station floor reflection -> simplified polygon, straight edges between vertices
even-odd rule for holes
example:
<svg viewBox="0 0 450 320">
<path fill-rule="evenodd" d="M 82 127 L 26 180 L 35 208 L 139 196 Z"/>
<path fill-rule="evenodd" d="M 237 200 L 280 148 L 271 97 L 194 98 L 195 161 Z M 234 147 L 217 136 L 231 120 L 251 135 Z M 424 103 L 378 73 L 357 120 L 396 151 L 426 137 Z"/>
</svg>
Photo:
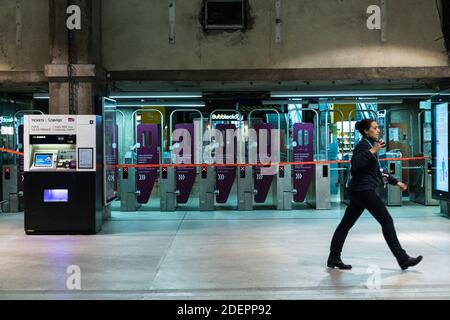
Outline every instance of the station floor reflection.
<svg viewBox="0 0 450 320">
<path fill-rule="evenodd" d="M 379 225 L 366 211 L 350 233 L 343 254 L 344 261 L 353 265 L 352 271 L 329 270 L 326 266 L 330 238 L 346 207 L 335 203 L 332 210 L 318 211 L 305 207 L 289 212 L 284 212 L 265 209 L 246 212 L 220 210 L 213 212 L 200 212 L 192 210 L 193 204 L 175 213 L 162 213 L 150 210 L 128 213 L 114 211 L 111 220 L 106 222 L 101 233 L 95 236 L 25 236 L 23 230 L 23 214 L 0 214 L 0 299 L 280 299 L 450 299 L 450 220 L 439 215 L 439 207 L 426 207 L 408 202 L 402 207 L 391 207 L 400 240 L 410 255 L 424 255 L 424 260 L 419 266 L 402 272 L 384 241 Z M 67 290 L 67 268 L 71 265 L 79 266 L 81 271 L 81 290 Z"/>
</svg>

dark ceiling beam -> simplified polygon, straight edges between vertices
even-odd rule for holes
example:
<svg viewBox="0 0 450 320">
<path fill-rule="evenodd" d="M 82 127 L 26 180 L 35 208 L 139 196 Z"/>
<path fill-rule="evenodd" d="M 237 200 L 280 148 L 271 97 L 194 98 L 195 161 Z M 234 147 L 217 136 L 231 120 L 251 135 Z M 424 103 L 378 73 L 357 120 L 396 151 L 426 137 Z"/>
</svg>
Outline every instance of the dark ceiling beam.
<svg viewBox="0 0 450 320">
<path fill-rule="evenodd" d="M 48 83 L 48 79 L 44 76 L 44 71 L 0 71 L 0 85 L 19 84 L 43 84 Z"/>
<path fill-rule="evenodd" d="M 450 67 L 404 67 L 382 68 L 373 67 L 375 68 L 315 68 L 293 69 L 248 69 L 226 70 L 160 70 L 144 71 L 140 70 L 118 71 L 113 71 L 107 72 L 107 80 L 110 81 L 273 81 L 277 82 L 282 81 L 327 81 L 350 80 L 366 80 L 383 79 L 387 80 L 410 79 L 441 79 L 450 78 Z"/>
</svg>

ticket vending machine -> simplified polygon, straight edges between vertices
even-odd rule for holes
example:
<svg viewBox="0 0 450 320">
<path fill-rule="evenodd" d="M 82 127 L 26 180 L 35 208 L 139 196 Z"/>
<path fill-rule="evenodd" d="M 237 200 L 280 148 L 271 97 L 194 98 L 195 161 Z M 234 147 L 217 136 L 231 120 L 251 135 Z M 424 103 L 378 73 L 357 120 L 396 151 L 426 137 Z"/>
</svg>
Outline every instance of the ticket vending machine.
<svg viewBox="0 0 450 320">
<path fill-rule="evenodd" d="M 103 221 L 104 198 L 103 191 L 103 173 L 102 118 L 94 115 L 26 115 L 24 121 L 24 203 L 25 233 L 30 234 L 94 234 L 100 231 Z"/>
</svg>

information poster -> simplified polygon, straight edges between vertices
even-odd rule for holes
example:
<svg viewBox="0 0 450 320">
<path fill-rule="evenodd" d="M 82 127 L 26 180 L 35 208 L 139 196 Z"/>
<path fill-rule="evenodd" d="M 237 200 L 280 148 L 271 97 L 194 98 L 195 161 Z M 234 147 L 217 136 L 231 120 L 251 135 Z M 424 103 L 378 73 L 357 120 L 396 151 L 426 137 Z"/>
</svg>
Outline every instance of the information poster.
<svg viewBox="0 0 450 320">
<path fill-rule="evenodd" d="M 436 164 L 435 189 L 441 191 L 445 192 L 449 192 L 449 175 L 448 177 L 449 168 L 448 127 L 448 103 L 436 105 L 435 120 L 435 132 L 436 142 L 435 146 Z"/>
<path fill-rule="evenodd" d="M 295 123 L 293 128 L 295 145 L 293 149 L 294 159 L 295 162 L 305 162 L 314 161 L 314 148 L 313 144 L 314 140 L 314 125 L 311 123 Z M 314 165 L 294 165 L 294 188 L 298 191 L 294 196 L 294 201 L 298 203 L 305 200 L 314 172 Z"/>
</svg>

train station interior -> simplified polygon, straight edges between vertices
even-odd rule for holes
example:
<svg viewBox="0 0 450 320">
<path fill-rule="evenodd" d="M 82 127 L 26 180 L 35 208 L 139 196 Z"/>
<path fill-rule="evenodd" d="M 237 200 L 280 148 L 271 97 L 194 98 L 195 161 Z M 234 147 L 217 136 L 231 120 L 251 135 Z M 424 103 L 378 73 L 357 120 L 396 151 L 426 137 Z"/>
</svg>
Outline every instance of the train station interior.
<svg viewBox="0 0 450 320">
<path fill-rule="evenodd" d="M 0 13 L 0 164 L 2 175 L 0 187 L 0 300 L 79 300 L 273 300 L 450 299 L 450 197 L 449 158 L 450 99 L 450 1 L 408 0 L 389 1 L 225 0 L 148 1 L 92 0 L 1 0 Z M 364 155 L 373 158 L 380 182 L 373 192 L 390 214 L 401 246 L 410 256 L 424 259 L 405 269 L 392 253 L 385 226 L 366 209 L 347 235 L 341 259 L 353 267 L 349 270 L 329 266 L 330 242 L 349 205 L 355 201 L 354 183 L 367 167 L 356 168 L 357 147 L 369 143 Z M 377 138 L 372 139 L 357 127 L 366 122 L 377 126 Z"/>
</svg>

